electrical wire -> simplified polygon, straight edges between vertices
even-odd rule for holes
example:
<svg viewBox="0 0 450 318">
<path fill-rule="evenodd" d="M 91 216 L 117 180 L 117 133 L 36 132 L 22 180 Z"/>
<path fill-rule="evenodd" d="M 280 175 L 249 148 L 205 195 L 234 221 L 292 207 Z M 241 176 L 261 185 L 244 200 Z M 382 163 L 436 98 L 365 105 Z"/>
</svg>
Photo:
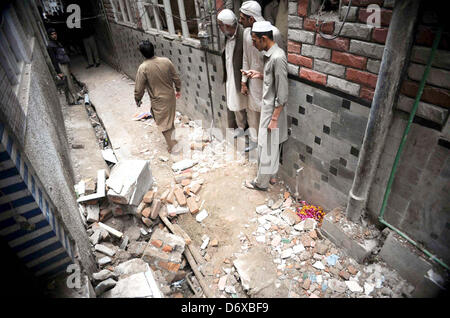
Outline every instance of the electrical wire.
<svg viewBox="0 0 450 318">
<path fill-rule="evenodd" d="M 78 19 L 75 19 L 76 22 L 81 21 L 93 19 L 95 19 L 102 16 L 101 14 L 95 16 L 82 18 Z M 52 21 L 48 20 L 47 22 L 46 20 L 46 23 L 53 24 L 65 24 L 68 22 L 64 21 Z"/>
<path fill-rule="evenodd" d="M 342 23 L 339 29 L 338 33 L 332 36 L 328 36 L 324 34 L 321 30 L 322 27 L 324 23 L 324 21 L 321 23 L 320 24 L 318 28 L 318 31 L 321 37 L 325 38 L 327 40 L 332 40 L 338 37 L 340 34 L 347 19 L 351 6 L 352 0 L 349 0 L 346 13 Z M 322 10 L 324 5 L 327 0 L 323 0 L 321 7 L 319 9 L 319 17 L 321 16 Z M 317 28 L 319 22 L 317 19 L 316 22 L 316 26 Z"/>
</svg>

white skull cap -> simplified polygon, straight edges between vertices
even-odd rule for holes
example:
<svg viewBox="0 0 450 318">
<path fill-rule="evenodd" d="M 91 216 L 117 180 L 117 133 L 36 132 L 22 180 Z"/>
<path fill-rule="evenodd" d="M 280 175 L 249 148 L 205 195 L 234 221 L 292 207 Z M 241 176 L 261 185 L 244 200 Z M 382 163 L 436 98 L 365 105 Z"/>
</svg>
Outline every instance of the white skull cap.
<svg viewBox="0 0 450 318">
<path fill-rule="evenodd" d="M 234 13 L 229 9 L 224 9 L 218 14 L 217 19 L 219 20 L 223 23 L 227 25 L 234 25 L 237 21 L 237 19 Z"/>
<path fill-rule="evenodd" d="M 252 32 L 268 32 L 273 30 L 273 28 L 272 24 L 268 21 L 258 21 L 254 23 L 252 27 Z"/>
<path fill-rule="evenodd" d="M 264 21 L 264 19 L 262 16 L 262 10 L 260 4 L 256 1 L 245 1 L 242 5 L 240 9 L 241 12 L 246 15 L 254 17 L 255 21 Z"/>
</svg>

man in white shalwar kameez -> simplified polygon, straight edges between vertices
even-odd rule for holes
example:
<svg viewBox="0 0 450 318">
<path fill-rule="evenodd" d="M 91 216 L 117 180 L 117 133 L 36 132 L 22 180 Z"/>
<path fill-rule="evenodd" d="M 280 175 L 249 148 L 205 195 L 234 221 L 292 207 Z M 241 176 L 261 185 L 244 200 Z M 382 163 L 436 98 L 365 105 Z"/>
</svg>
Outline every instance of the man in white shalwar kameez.
<svg viewBox="0 0 450 318">
<path fill-rule="evenodd" d="M 217 18 L 219 27 L 226 37 L 226 42 L 224 52 L 222 53 L 222 57 L 224 68 L 224 80 L 226 88 L 226 94 L 228 113 L 227 112 L 228 124 L 228 128 L 238 128 L 235 134 L 235 138 L 243 134 L 247 124 L 246 113 L 248 98 L 240 93 L 240 81 L 241 75 L 240 71 L 242 67 L 242 46 L 243 30 L 241 26 L 237 23 L 237 19 L 234 13 L 228 9 L 224 9 L 218 14 Z"/>
<path fill-rule="evenodd" d="M 243 72 L 241 80 L 241 93 L 245 95 L 249 96 L 247 111 L 247 120 L 249 128 L 249 145 L 245 150 L 245 153 L 257 147 L 257 138 L 259 126 L 262 101 L 263 80 L 259 79 L 249 79 L 245 74 L 245 70 L 254 70 L 259 72 L 263 72 L 264 64 L 264 54 L 254 47 L 252 42 L 251 29 L 254 22 L 261 21 L 265 21 L 261 14 L 261 7 L 259 3 L 255 1 L 245 1 L 240 8 L 240 14 L 239 23 L 244 27 L 243 40 L 243 59 L 242 66 Z M 284 46 L 282 37 L 278 29 L 274 25 L 273 30 L 273 36 L 276 43 L 281 47 Z"/>
</svg>

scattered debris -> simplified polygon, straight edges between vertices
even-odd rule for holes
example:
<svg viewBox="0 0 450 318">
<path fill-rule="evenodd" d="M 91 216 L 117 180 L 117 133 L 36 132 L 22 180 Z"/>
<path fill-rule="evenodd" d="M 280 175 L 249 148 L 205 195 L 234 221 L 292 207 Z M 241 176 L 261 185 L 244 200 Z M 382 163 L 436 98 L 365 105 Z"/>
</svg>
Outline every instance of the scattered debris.
<svg viewBox="0 0 450 318">
<path fill-rule="evenodd" d="M 209 213 L 208 215 L 208 212 L 204 209 L 196 215 L 196 220 L 197 222 L 201 222 L 207 217 L 208 217 Z"/>
</svg>

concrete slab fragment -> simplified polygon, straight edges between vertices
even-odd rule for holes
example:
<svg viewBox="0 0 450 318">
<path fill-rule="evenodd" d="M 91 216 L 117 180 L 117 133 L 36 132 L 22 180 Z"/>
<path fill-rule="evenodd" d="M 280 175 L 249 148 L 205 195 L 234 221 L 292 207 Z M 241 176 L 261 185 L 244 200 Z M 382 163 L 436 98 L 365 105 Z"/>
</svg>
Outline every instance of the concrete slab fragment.
<svg viewBox="0 0 450 318">
<path fill-rule="evenodd" d="M 106 183 L 109 188 L 108 193 L 108 198 L 112 201 L 118 204 L 126 204 L 138 206 L 147 192 L 151 187 L 153 182 L 149 161 L 145 160 L 124 160 L 126 161 L 121 161 L 115 165 L 111 172 L 110 176 Z"/>
<path fill-rule="evenodd" d="M 400 241 L 392 231 L 386 239 L 380 252 L 380 256 L 388 265 L 397 270 L 399 274 L 413 285 L 416 286 L 422 282 L 428 270 L 432 268 L 431 264 L 422 258 L 412 250 L 412 247 L 409 243 Z"/>
<path fill-rule="evenodd" d="M 246 290 L 250 296 L 258 297 L 258 293 L 260 292 L 274 283 L 276 278 L 276 269 L 275 264 L 271 261 L 272 257 L 266 253 L 263 247 L 253 247 L 247 254 L 238 256 L 236 260 L 233 261 L 233 263 L 239 275 L 240 275 L 242 287 Z"/>
<path fill-rule="evenodd" d="M 87 222 L 98 222 L 99 220 L 99 216 L 100 210 L 98 205 L 88 205 L 86 206 L 87 216 Z"/>
<path fill-rule="evenodd" d="M 322 223 L 321 232 L 337 246 L 343 248 L 347 255 L 353 258 L 359 263 L 363 263 L 366 258 L 371 254 L 372 250 L 375 246 L 372 241 L 367 243 L 363 245 L 354 240 L 350 237 L 339 227 L 339 223 L 334 223 L 330 214 L 327 214 L 324 218 Z"/>
<path fill-rule="evenodd" d="M 153 276 L 150 270 L 145 272 L 141 272 L 119 280 L 114 288 L 110 290 L 102 295 L 103 298 L 162 298 L 163 296 L 159 289 Z"/>
</svg>

